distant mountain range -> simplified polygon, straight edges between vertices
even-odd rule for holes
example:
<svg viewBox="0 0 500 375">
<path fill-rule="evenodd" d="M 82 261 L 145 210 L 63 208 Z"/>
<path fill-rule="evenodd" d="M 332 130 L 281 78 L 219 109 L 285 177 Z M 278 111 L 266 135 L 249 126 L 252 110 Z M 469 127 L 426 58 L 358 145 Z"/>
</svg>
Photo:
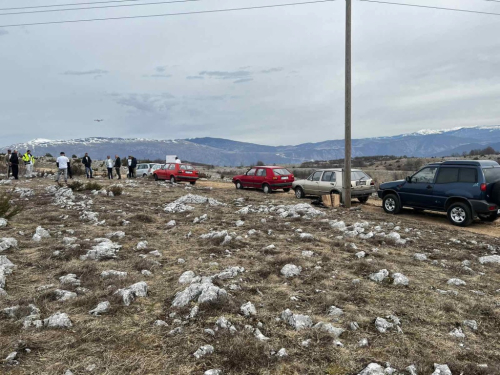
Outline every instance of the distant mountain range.
<svg viewBox="0 0 500 375">
<path fill-rule="evenodd" d="M 29 142 L 2 147 L 0 151 L 4 152 L 8 149 L 17 149 L 23 152 L 30 148 L 35 156 L 42 156 L 49 153 L 55 156 L 62 151 L 69 155 L 83 156 L 86 151 L 94 159 L 100 159 L 117 154 L 123 156 L 132 155 L 139 159 L 164 159 L 165 155 L 178 155 L 181 160 L 224 166 L 250 165 L 260 160 L 267 164 L 291 164 L 314 160 L 330 160 L 344 158 L 344 140 L 331 140 L 315 143 L 306 143 L 293 146 L 269 146 L 217 138 L 202 138 L 171 140 L 158 140 L 134 138 L 113 138 L 91 137 L 71 140 L 58 140 L 36 139 Z M 442 130 L 427 130 L 395 136 L 359 139 L 353 140 L 353 156 L 366 156 L 387 155 L 424 157 L 445 156 L 490 146 L 500 151 L 500 125 L 489 126 L 466 127 Z"/>
</svg>

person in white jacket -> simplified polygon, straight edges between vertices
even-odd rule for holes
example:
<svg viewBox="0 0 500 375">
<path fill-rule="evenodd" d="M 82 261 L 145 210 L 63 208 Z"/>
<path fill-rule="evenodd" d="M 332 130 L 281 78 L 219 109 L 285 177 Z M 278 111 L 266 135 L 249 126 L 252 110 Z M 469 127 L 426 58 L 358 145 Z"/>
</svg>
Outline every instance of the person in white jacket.
<svg viewBox="0 0 500 375">
<path fill-rule="evenodd" d="M 181 164 L 181 160 L 177 157 L 175 157 L 175 163 L 177 164 Z"/>
<path fill-rule="evenodd" d="M 108 174 L 108 179 L 113 179 L 113 174 L 114 160 L 111 159 L 109 155 L 108 155 L 106 160 L 105 163 L 107 168 Z"/>
</svg>

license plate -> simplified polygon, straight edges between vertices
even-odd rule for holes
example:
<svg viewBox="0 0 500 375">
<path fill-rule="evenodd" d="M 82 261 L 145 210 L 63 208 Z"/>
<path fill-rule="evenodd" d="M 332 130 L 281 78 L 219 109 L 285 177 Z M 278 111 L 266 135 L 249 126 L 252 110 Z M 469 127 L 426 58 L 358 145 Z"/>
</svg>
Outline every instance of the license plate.
<svg viewBox="0 0 500 375">
<path fill-rule="evenodd" d="M 282 180 L 288 180 L 288 177 L 281 177 Z"/>
<path fill-rule="evenodd" d="M 366 185 L 366 181 L 357 181 L 356 184 L 356 186 L 365 185 Z"/>
<path fill-rule="evenodd" d="M 188 171 L 185 172 L 188 174 L 192 174 L 194 172 Z"/>
</svg>

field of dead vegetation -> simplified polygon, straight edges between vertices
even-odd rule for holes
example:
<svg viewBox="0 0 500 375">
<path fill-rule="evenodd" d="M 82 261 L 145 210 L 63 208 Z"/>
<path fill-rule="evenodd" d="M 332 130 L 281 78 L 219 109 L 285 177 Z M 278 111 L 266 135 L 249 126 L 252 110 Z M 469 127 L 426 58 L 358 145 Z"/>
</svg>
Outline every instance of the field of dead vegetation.
<svg viewBox="0 0 500 375">
<path fill-rule="evenodd" d="M 318 208 L 283 191 L 267 195 L 255 190 L 237 190 L 222 182 L 201 181 L 194 187 L 145 179 L 113 181 L 95 179 L 96 185 L 86 186 L 87 179 L 71 188 L 59 187 L 47 177 L 13 182 L 0 181 L 0 194 L 11 194 L 13 204 L 23 206 L 21 213 L 0 222 L 0 374 L 282 374 L 379 375 L 384 374 L 463 375 L 500 374 L 500 266 L 498 225 L 475 223 L 481 234 L 456 228 L 437 216 L 430 222 L 421 215 L 388 216 L 376 206 L 358 206 L 356 210 Z"/>
</svg>

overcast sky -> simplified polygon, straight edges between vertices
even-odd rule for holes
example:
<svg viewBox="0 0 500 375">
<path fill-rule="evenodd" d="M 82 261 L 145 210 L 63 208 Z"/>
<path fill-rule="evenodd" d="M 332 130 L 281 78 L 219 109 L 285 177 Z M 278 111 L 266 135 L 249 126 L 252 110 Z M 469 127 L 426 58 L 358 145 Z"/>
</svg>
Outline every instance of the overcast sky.
<svg viewBox="0 0 500 375">
<path fill-rule="evenodd" d="M 329 3 L 237 12 L 0 29 L 0 112 L 1 146 L 37 138 L 60 139 L 95 136 L 170 139 L 212 136 L 272 145 L 294 144 L 343 138 L 344 110 L 344 68 L 345 0 Z M 386 5 L 353 1 L 353 138 L 394 135 L 424 129 L 500 124 L 500 17 Z M 0 16 L 0 25 L 17 23 L 169 13 L 285 3 L 294 0 L 205 0 L 191 3 L 131 7 L 127 9 L 89 10 L 49 14 Z M 500 13 L 500 4 L 478 0 L 414 0 L 413 3 L 487 11 Z M 0 2 L 2 8 L 92 1 L 74 0 L 5 0 Z"/>
</svg>

